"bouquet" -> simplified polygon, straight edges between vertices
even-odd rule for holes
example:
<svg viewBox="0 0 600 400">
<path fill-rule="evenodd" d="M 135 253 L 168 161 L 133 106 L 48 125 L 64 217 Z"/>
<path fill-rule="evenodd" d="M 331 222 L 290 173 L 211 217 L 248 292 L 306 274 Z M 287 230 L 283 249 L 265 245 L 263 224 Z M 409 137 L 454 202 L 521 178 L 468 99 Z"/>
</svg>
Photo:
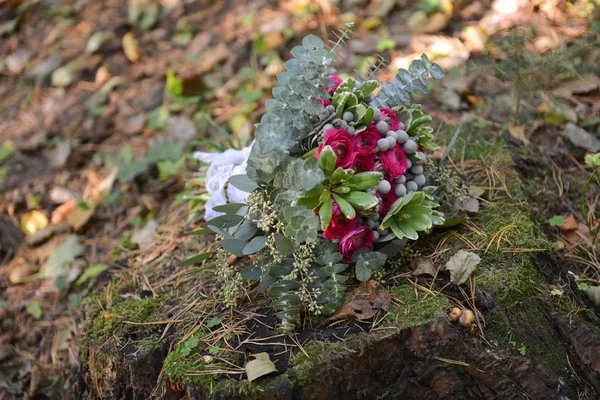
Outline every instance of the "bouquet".
<svg viewBox="0 0 600 400">
<path fill-rule="evenodd" d="M 285 63 L 286 71 L 277 76 L 280 86 L 273 88 L 273 98 L 266 102 L 267 112 L 257 126 L 256 138 L 245 164 L 246 173 L 230 176 L 228 184 L 248 194 L 244 202 L 224 204 L 210 208 L 214 216 L 204 226 L 218 234 L 222 246 L 217 273 L 223 281 L 222 291 L 226 305 L 233 306 L 244 296 L 244 280 L 259 280 L 258 291 L 270 294 L 282 331 L 291 331 L 297 326 L 301 312 L 330 315 L 344 304 L 346 284 L 353 279 L 364 282 L 409 240 L 416 240 L 420 233 L 428 233 L 433 226 L 445 222 L 427 185 L 428 176 L 425 170 L 426 153 L 437 148 L 433 140 L 433 129 L 425 124 L 432 119 L 423 113 L 420 106 L 411 104 L 411 93 L 426 94 L 428 75 L 440 80 L 445 74 L 424 55 L 406 70 L 400 69 L 392 82 L 379 83 L 371 73 L 343 80 L 334 74 L 335 45 L 331 50 L 316 36 L 310 35 L 291 51 L 294 58 Z M 244 258 L 244 268 L 235 265 L 228 254 Z"/>
</svg>

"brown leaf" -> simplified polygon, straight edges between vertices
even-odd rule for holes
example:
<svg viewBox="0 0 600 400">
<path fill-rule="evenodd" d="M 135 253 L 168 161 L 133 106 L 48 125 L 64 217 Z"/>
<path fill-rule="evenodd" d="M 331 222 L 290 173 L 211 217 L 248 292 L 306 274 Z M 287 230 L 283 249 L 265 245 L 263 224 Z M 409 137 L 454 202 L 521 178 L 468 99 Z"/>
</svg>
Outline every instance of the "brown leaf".
<svg viewBox="0 0 600 400">
<path fill-rule="evenodd" d="M 508 130 L 511 136 L 521 141 L 526 145 L 530 144 L 529 143 L 529 139 L 525 136 L 525 133 L 524 126 L 519 126 L 515 125 L 512 123 L 508 123 Z"/>
<path fill-rule="evenodd" d="M 565 223 L 560 226 L 561 229 L 566 232 L 576 230 L 579 228 L 579 223 L 578 223 L 573 215 L 570 215 L 567 219 L 566 217 Z"/>
<path fill-rule="evenodd" d="M 412 259 L 411 265 L 413 269 L 413 275 L 417 276 L 422 275 L 426 275 L 435 276 L 437 271 L 430 257 L 419 256 Z"/>
<path fill-rule="evenodd" d="M 134 36 L 132 32 L 129 32 L 123 36 L 122 43 L 123 50 L 128 60 L 134 63 L 139 60 L 139 48 L 138 43 Z"/>
<path fill-rule="evenodd" d="M 390 300 L 387 292 L 384 290 L 376 291 L 376 281 L 371 280 L 363 284 L 352 293 L 348 297 L 345 304 L 335 313 L 330 318 L 331 321 L 347 319 L 356 319 L 363 320 L 371 318 L 380 311 L 386 311 L 390 305 Z"/>
<path fill-rule="evenodd" d="M 76 207 L 77 203 L 77 199 L 72 199 L 57 207 L 52 213 L 51 218 L 51 222 L 54 224 L 60 224 L 64 220 L 71 215 Z"/>
</svg>

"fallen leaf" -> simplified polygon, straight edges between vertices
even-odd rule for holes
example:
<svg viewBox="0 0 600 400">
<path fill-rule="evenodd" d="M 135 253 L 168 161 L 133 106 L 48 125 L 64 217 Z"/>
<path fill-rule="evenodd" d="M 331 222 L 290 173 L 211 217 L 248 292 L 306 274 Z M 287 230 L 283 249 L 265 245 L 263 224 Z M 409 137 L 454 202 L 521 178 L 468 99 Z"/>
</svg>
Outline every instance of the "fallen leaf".
<svg viewBox="0 0 600 400">
<path fill-rule="evenodd" d="M 480 263 L 481 259 L 477 254 L 462 250 L 459 250 L 446 264 L 446 270 L 450 271 L 451 282 L 457 285 L 464 284 L 476 268 L 476 266 Z"/>
<path fill-rule="evenodd" d="M 139 60 L 139 48 L 138 43 L 134 36 L 132 32 L 129 32 L 123 36 L 122 43 L 123 50 L 128 60 L 134 63 Z"/>
<path fill-rule="evenodd" d="M 585 94 L 593 91 L 598 89 L 600 81 L 594 74 L 588 74 L 578 79 L 569 81 L 562 84 L 554 91 L 557 95 L 568 98 L 572 97 L 573 94 Z"/>
<path fill-rule="evenodd" d="M 63 204 L 70 200 L 75 198 L 73 194 L 67 189 L 63 187 L 56 186 L 52 188 L 49 194 L 50 200 L 55 204 Z"/>
<path fill-rule="evenodd" d="M 140 249 L 145 249 L 152 245 L 154 237 L 154 233 L 155 233 L 159 225 L 155 220 L 149 220 L 146 224 L 142 229 L 134 233 L 131 238 L 132 242 L 138 244 Z"/>
<path fill-rule="evenodd" d="M 413 270 L 413 275 L 417 276 L 421 275 L 425 275 L 436 276 L 436 269 L 434 266 L 433 262 L 430 257 L 418 256 L 413 259 L 411 263 Z"/>
<path fill-rule="evenodd" d="M 47 217 L 41 211 L 35 210 L 30 212 L 23 215 L 21 219 L 21 230 L 27 235 L 31 235 L 41 229 L 45 228 L 49 222 Z"/>
<path fill-rule="evenodd" d="M 95 52 L 100 49 L 100 48 L 105 42 L 113 37 L 113 33 L 109 31 L 100 31 L 93 34 L 88 41 L 86 47 L 86 53 L 90 54 Z"/>
<path fill-rule="evenodd" d="M 570 216 L 566 218 L 564 223 L 560 226 L 561 229 L 566 232 L 576 230 L 579 228 L 579 223 L 578 223 L 573 215 L 570 215 Z"/>
<path fill-rule="evenodd" d="M 269 354 L 265 352 L 261 353 L 253 354 L 254 359 L 248 362 L 245 367 L 245 368 L 249 383 L 261 377 L 278 371 L 273 363 L 270 359 Z"/>
<path fill-rule="evenodd" d="M 22 282 L 25 278 L 30 276 L 37 272 L 39 268 L 36 264 L 31 262 L 23 257 L 19 257 L 13 261 L 10 265 L 9 279 L 12 284 L 17 284 Z"/>
<path fill-rule="evenodd" d="M 525 136 L 525 130 L 524 126 L 519 126 L 512 123 L 508 123 L 508 130 L 509 132 L 512 137 L 517 139 L 524 143 L 526 145 L 530 144 L 529 143 L 529 139 Z"/>
<path fill-rule="evenodd" d="M 74 208 L 71 214 L 67 217 L 67 221 L 68 225 L 72 227 L 76 231 L 80 230 L 84 226 L 85 226 L 94 214 L 96 206 L 93 202 L 92 204 L 88 204 L 88 208 L 76 207 Z"/>
<path fill-rule="evenodd" d="M 478 213 L 479 211 L 479 201 L 478 199 L 474 197 L 470 197 L 466 202 L 459 203 L 458 205 L 458 209 L 466 211 L 470 213 Z"/>
<path fill-rule="evenodd" d="M 51 222 L 54 224 L 59 224 L 72 214 L 77 204 L 76 199 L 72 199 L 57 207 L 52 213 L 51 218 Z"/>
<path fill-rule="evenodd" d="M 69 235 L 61 246 L 57 247 L 52 253 L 40 271 L 41 277 L 55 279 L 61 277 L 66 277 L 69 268 L 76 258 L 83 254 L 84 248 L 81 244 L 77 235 Z"/>
<path fill-rule="evenodd" d="M 363 284 L 347 297 L 346 303 L 328 319 L 332 321 L 346 319 L 357 319 L 362 320 L 371 318 L 380 311 L 385 311 L 389 308 L 390 302 L 389 296 L 385 290 L 376 291 L 376 282 L 372 280 Z"/>
<path fill-rule="evenodd" d="M 566 124 L 564 133 L 569 139 L 573 144 L 581 148 L 586 149 L 593 152 L 600 152 L 600 139 L 597 137 L 589 133 L 582 128 L 573 123 L 570 122 Z"/>
<path fill-rule="evenodd" d="M 67 65 L 57 69 L 52 73 L 51 78 L 51 82 L 53 86 L 58 87 L 66 87 L 70 85 L 74 81 L 75 77 L 75 68 L 71 65 Z"/>
<path fill-rule="evenodd" d="M 97 264 L 91 266 L 84 270 L 84 272 L 79 277 L 75 283 L 77 285 L 81 285 L 92 279 L 96 278 L 99 274 L 108 269 L 108 266 L 105 264 Z"/>
</svg>

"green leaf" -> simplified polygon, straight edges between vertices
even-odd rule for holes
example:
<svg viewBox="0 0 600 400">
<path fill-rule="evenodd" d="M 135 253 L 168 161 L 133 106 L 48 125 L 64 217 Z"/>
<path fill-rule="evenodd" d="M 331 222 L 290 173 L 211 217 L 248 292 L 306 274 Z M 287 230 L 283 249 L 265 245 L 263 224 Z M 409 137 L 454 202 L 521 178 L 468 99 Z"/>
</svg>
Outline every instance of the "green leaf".
<svg viewBox="0 0 600 400">
<path fill-rule="evenodd" d="M 354 175 L 354 170 L 350 169 L 344 169 L 340 167 L 334 171 L 329 181 L 331 185 L 336 185 L 340 183 L 346 182 L 349 179 Z"/>
<path fill-rule="evenodd" d="M 211 219 L 202 226 L 206 228 L 210 226 L 210 225 L 222 228 L 227 228 L 235 226 L 242 222 L 245 219 L 243 215 L 231 215 L 227 214 Z"/>
<path fill-rule="evenodd" d="M 246 204 L 240 203 L 230 203 L 226 204 L 213 207 L 213 210 L 218 212 L 222 212 L 228 214 L 234 214 L 242 207 L 246 206 Z"/>
<path fill-rule="evenodd" d="M 418 239 L 418 233 L 413 229 L 408 226 L 401 224 L 399 224 L 396 220 L 392 220 L 389 226 L 394 234 L 399 239 L 407 238 L 413 240 Z M 383 223 L 382 226 L 383 228 Z"/>
<path fill-rule="evenodd" d="M 364 211 L 372 208 L 379 204 L 379 202 L 376 196 L 365 192 L 358 191 L 354 191 L 342 196 L 345 200 L 353 206 L 356 210 L 360 211 Z"/>
<path fill-rule="evenodd" d="M 169 110 L 166 107 L 162 106 L 155 109 L 148 115 L 147 124 L 150 129 L 160 129 L 164 128 L 166 121 L 170 114 Z"/>
<path fill-rule="evenodd" d="M 355 190 L 365 190 L 370 188 L 377 187 L 379 183 L 383 178 L 383 174 L 380 172 L 363 172 L 355 175 L 350 178 L 344 185 Z"/>
<path fill-rule="evenodd" d="M 211 355 L 215 355 L 219 353 L 220 349 L 221 350 L 219 346 L 214 346 L 209 348 L 209 352 Z"/>
<path fill-rule="evenodd" d="M 28 305 L 26 309 L 27 313 L 31 315 L 34 318 L 38 320 L 41 319 L 42 315 L 42 303 L 39 301 L 34 301 Z"/>
<path fill-rule="evenodd" d="M 566 221 L 564 217 L 559 215 L 554 215 L 553 217 L 549 219 L 549 222 L 551 226 L 560 226 L 564 225 Z"/>
<path fill-rule="evenodd" d="M 356 215 L 356 211 L 352 205 L 347 201 L 339 195 L 333 193 L 333 197 L 337 204 L 340 209 L 346 218 L 351 219 L 353 219 Z"/>
<path fill-rule="evenodd" d="M 319 166 L 324 173 L 325 177 L 328 178 L 332 175 L 335 169 L 337 158 L 331 146 L 325 146 L 322 150 L 319 156 L 318 162 Z"/>
<path fill-rule="evenodd" d="M 246 242 L 242 240 L 234 238 L 226 239 L 221 242 L 223 248 L 230 253 L 235 255 L 239 257 L 245 256 L 244 249 L 246 246 Z"/>
<path fill-rule="evenodd" d="M 0 162 L 2 162 L 11 156 L 15 151 L 16 147 L 13 142 L 13 141 L 9 140 L 5 140 L 0 147 Z"/>
<path fill-rule="evenodd" d="M 183 80 L 178 78 L 174 72 L 169 70 L 166 77 L 166 85 L 165 89 L 167 94 L 174 97 L 180 96 L 183 92 Z"/>
<path fill-rule="evenodd" d="M 275 235 L 275 244 L 277 249 L 282 256 L 286 256 L 291 255 L 294 251 L 294 244 L 292 240 L 288 238 L 285 235 L 278 233 L 276 234 Z"/>
<path fill-rule="evenodd" d="M 208 258 L 214 253 L 212 252 L 206 252 L 192 257 L 180 263 L 180 266 L 186 266 L 196 264 L 198 264 L 202 262 Z"/>
<path fill-rule="evenodd" d="M 76 285 L 81 285 L 87 282 L 96 278 L 99 274 L 108 269 L 108 266 L 105 264 L 97 264 L 91 266 L 84 270 L 84 271 L 75 282 Z"/>
<path fill-rule="evenodd" d="M 259 187 L 257 183 L 252 180 L 246 175 L 242 174 L 238 175 L 234 175 L 230 177 L 229 182 L 231 184 L 238 189 L 244 192 L 250 193 Z"/>
<path fill-rule="evenodd" d="M 383 266 L 387 260 L 387 256 L 380 252 L 369 252 L 359 255 L 356 263 L 355 272 L 357 279 L 362 282 L 365 282 L 369 280 L 372 274 L 372 271 Z"/>
<path fill-rule="evenodd" d="M 183 150 L 184 144 L 182 143 L 168 142 L 163 143 L 156 143 L 151 147 L 146 155 L 146 161 L 149 163 L 155 163 L 159 161 L 167 160 L 174 161 L 178 160 L 181 156 Z"/>
<path fill-rule="evenodd" d="M 409 127 L 406 131 L 409 135 L 413 136 L 413 135 L 416 131 L 417 128 L 421 125 L 432 121 L 431 117 L 427 115 L 426 115 L 412 121 Z"/>
<path fill-rule="evenodd" d="M 355 91 L 356 94 L 363 99 L 364 99 L 375 90 L 378 86 L 378 82 L 375 80 L 369 80 L 365 82 L 358 88 Z"/>
<path fill-rule="evenodd" d="M 243 279 L 250 280 L 260 280 L 262 276 L 262 268 L 258 265 L 251 265 L 241 270 L 240 274 Z"/>
<path fill-rule="evenodd" d="M 319 214 L 321 222 L 321 228 L 324 232 L 327 229 L 331 221 L 332 215 L 332 201 L 330 197 L 321 207 L 319 211 Z"/>
<path fill-rule="evenodd" d="M 213 232 L 212 230 L 208 228 L 203 228 L 205 229 L 201 229 L 185 233 L 184 235 L 187 236 L 197 236 L 209 234 Z"/>
<path fill-rule="evenodd" d="M 265 236 L 257 236 L 252 239 L 243 249 L 242 253 L 244 254 L 242 255 L 247 255 L 255 253 L 263 249 L 266 245 L 269 239 Z"/>
<path fill-rule="evenodd" d="M 209 329 L 219 325 L 222 323 L 222 319 L 220 317 L 216 316 L 207 322 L 207 326 Z"/>
<path fill-rule="evenodd" d="M 41 276 L 44 278 L 48 278 L 57 279 L 61 277 L 66 277 L 68 273 L 70 265 L 75 261 L 75 259 L 83 254 L 84 248 L 81 244 L 77 235 L 73 234 L 68 236 L 61 246 L 57 247 L 48 258 L 42 269 Z"/>
<path fill-rule="evenodd" d="M 148 164 L 143 161 L 132 161 L 134 162 L 124 164 L 120 166 L 117 175 L 117 179 L 122 183 L 126 183 L 132 181 L 136 177 L 148 171 Z"/>
</svg>

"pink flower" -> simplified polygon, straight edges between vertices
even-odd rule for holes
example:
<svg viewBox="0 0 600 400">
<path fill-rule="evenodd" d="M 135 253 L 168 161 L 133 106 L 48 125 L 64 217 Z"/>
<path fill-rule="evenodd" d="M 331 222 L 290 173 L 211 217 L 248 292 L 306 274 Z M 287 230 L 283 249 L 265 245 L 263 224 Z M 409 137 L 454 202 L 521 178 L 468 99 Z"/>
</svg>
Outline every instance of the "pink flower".
<svg viewBox="0 0 600 400">
<path fill-rule="evenodd" d="M 399 121 L 396 114 L 395 113 L 392 108 L 382 108 L 380 109 L 382 117 L 386 117 L 389 118 L 388 127 L 389 125 L 390 130 L 396 131 L 400 129 L 404 129 L 404 125 Z"/>
<path fill-rule="evenodd" d="M 363 155 L 370 154 L 374 152 L 377 147 L 377 143 L 381 136 L 377 130 L 374 126 L 369 126 L 368 128 L 357 134 L 354 138 L 356 145 L 356 152 Z"/>
<path fill-rule="evenodd" d="M 331 104 L 332 104 L 330 100 L 326 100 L 316 99 L 316 101 L 317 101 L 323 105 L 325 107 L 326 107 Z"/>
<path fill-rule="evenodd" d="M 380 216 L 379 220 L 382 220 L 387 214 L 389 210 L 394 203 L 398 198 L 395 194 L 393 187 L 388 193 L 384 195 L 380 195 L 378 191 L 377 195 L 379 198 L 380 196 L 382 200 L 379 206 L 378 212 Z"/>
<path fill-rule="evenodd" d="M 372 153 L 367 155 L 363 155 L 358 152 L 355 157 L 353 162 L 352 169 L 357 173 L 373 171 L 375 167 L 375 154 Z"/>
<path fill-rule="evenodd" d="M 339 76 L 335 75 L 329 75 L 328 78 L 332 80 L 334 83 L 334 87 L 330 88 L 326 88 L 326 90 L 331 96 L 343 81 Z"/>
<path fill-rule="evenodd" d="M 332 209 L 332 216 L 330 224 L 324 232 L 323 237 L 327 240 L 335 240 L 341 238 L 357 226 L 358 222 L 359 215 L 357 213 L 355 218 L 351 219 L 346 218 L 340 210 L 338 205 L 334 201 Z"/>
<path fill-rule="evenodd" d="M 337 158 L 336 167 L 349 168 L 351 167 L 354 161 L 355 153 L 355 144 L 353 139 L 345 129 L 338 128 L 334 128 L 328 130 L 325 134 L 324 143 L 319 147 L 315 153 L 315 157 L 318 158 L 322 150 L 326 146 L 331 146 Z"/>
<path fill-rule="evenodd" d="M 373 250 L 374 235 L 372 229 L 367 226 L 360 226 L 343 236 L 340 241 L 340 252 L 346 262 L 351 262 L 352 256 L 359 249 L 366 247 L 370 250 Z"/>
<path fill-rule="evenodd" d="M 382 163 L 384 171 L 388 174 L 390 180 L 396 179 L 405 173 L 407 168 L 406 156 L 400 144 L 397 144 L 394 148 L 387 150 L 388 151 L 377 153 Z"/>
</svg>

